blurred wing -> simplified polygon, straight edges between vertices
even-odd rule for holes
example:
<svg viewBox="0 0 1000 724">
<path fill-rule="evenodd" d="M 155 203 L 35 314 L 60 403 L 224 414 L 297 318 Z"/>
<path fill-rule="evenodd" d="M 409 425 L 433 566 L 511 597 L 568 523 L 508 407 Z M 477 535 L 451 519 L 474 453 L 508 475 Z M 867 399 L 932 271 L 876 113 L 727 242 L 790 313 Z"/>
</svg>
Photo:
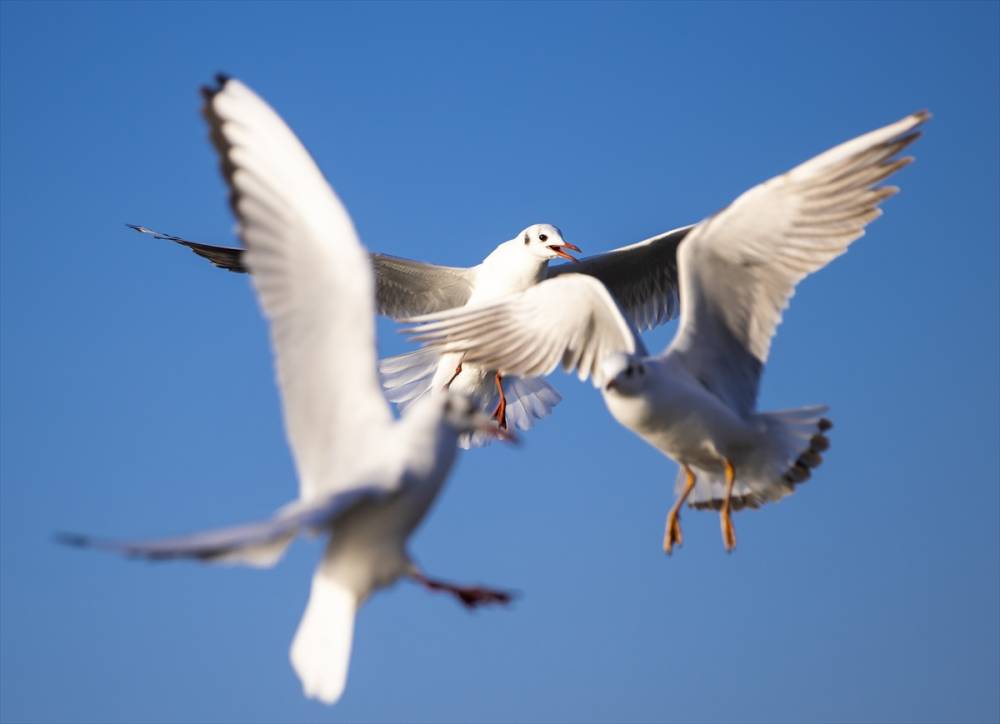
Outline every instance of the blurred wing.
<svg viewBox="0 0 1000 724">
<path fill-rule="evenodd" d="M 272 519 L 176 537 L 148 540 L 126 541 L 104 540 L 76 534 L 61 534 L 56 537 L 59 542 L 72 546 L 96 548 L 148 560 L 195 559 L 207 562 L 265 567 L 275 564 L 293 538 L 300 532 L 317 530 L 334 524 L 336 520 L 363 502 L 384 497 L 386 493 L 383 489 L 375 487 L 359 487 L 346 492 L 325 496 L 309 502 L 298 501 L 280 511 Z"/>
<path fill-rule="evenodd" d="M 678 292 L 677 247 L 694 226 L 690 225 L 663 233 L 643 241 L 602 254 L 582 259 L 579 263 L 549 267 L 548 278 L 570 273 L 586 274 L 597 278 L 608 288 L 625 315 L 639 331 L 650 329 L 672 319 L 677 314 Z"/>
<path fill-rule="evenodd" d="M 449 309 L 465 305 L 470 295 L 475 277 L 475 269 L 442 266 L 376 253 L 370 255 L 375 274 L 377 310 L 379 314 L 400 318 Z M 214 246 L 155 231 L 143 226 L 125 224 L 131 228 L 159 239 L 169 240 L 189 248 L 196 254 L 209 260 L 217 267 L 234 272 L 249 272 L 243 258 L 245 250 L 240 248 Z"/>
<path fill-rule="evenodd" d="M 206 89 L 203 113 L 209 124 L 211 140 L 219 153 L 223 175 L 230 187 L 230 203 L 239 222 L 239 233 L 247 250 L 244 256 L 270 327 L 288 436 L 298 470 L 303 498 L 340 489 L 373 454 L 386 455 L 384 439 L 393 419 L 378 382 L 376 365 L 373 282 L 369 257 L 359 242 L 349 216 L 305 148 L 277 114 L 251 90 L 237 80 L 220 78 L 217 89 Z"/>
<path fill-rule="evenodd" d="M 912 130 L 930 118 L 923 111 L 847 142 L 745 192 L 727 208 L 697 225 L 680 247 L 681 323 L 670 349 L 707 388 L 744 415 L 754 410 L 760 374 L 768 356 L 771 339 L 797 283 L 841 254 L 864 233 L 864 227 L 882 213 L 878 205 L 899 189 L 874 186 L 913 160 L 894 157 L 920 135 Z"/>
<path fill-rule="evenodd" d="M 560 364 L 568 371 L 575 370 L 580 380 L 592 377 L 595 385 L 602 385 L 600 365 L 609 354 L 645 352 L 606 288 L 591 276 L 566 274 L 542 282 L 522 292 L 501 298 L 494 302 L 406 320 L 417 325 L 403 331 L 418 341 L 442 353 L 463 353 L 462 361 L 521 377 L 535 377 L 549 374 Z"/>
</svg>

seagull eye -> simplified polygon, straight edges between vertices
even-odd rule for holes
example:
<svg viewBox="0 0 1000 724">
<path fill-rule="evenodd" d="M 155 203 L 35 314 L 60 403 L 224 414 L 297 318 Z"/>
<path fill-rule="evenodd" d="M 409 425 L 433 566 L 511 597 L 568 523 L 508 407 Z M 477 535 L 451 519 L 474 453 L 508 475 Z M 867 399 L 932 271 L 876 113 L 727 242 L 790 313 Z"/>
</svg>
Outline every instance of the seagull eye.
<svg viewBox="0 0 1000 724">
<path fill-rule="evenodd" d="M 627 368 L 626 369 L 625 373 L 626 377 L 631 378 L 633 375 L 633 369 L 631 366 Z"/>
<path fill-rule="evenodd" d="M 548 237 L 546 234 L 541 234 L 539 237 L 539 239 L 543 242 L 547 241 Z"/>
</svg>

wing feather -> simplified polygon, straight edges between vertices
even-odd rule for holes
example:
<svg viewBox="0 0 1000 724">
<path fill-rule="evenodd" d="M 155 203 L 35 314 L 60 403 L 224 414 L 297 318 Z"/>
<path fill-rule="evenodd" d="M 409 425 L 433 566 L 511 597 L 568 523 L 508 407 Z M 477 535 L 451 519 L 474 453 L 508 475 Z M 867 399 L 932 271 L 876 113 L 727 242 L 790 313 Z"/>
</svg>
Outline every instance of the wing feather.
<svg viewBox="0 0 1000 724">
<path fill-rule="evenodd" d="M 668 231 L 634 244 L 616 249 L 606 253 L 582 259 L 577 263 L 549 267 L 548 278 L 574 273 L 591 275 L 601 281 L 613 296 L 626 317 L 640 332 L 670 321 L 678 312 L 678 294 L 677 247 L 693 227 L 689 225 Z"/>
<path fill-rule="evenodd" d="M 608 355 L 619 352 L 644 354 L 644 349 L 607 289 L 592 276 L 565 274 L 542 282 L 522 292 L 506 296 L 489 303 L 405 320 L 415 325 L 402 331 L 415 340 L 442 353 L 462 353 L 464 362 L 526 378 L 547 375 L 561 364 L 568 371 L 576 371 L 581 380 L 592 377 L 596 386 L 602 384 L 601 364 Z"/>
<path fill-rule="evenodd" d="M 894 157 L 921 135 L 913 130 L 930 118 L 926 112 L 919 112 L 840 145 L 742 194 L 728 207 L 697 225 L 678 250 L 681 296 L 681 324 L 667 352 L 680 358 L 701 382 L 743 415 L 755 408 L 760 375 L 769 353 L 771 340 L 798 282 L 845 252 L 851 243 L 864 234 L 864 226 L 882 214 L 877 205 L 897 192 L 897 187 L 872 187 L 913 161 Z"/>
<path fill-rule="evenodd" d="M 376 306 L 378 313 L 398 319 L 463 306 L 470 297 L 476 274 L 476 268 L 448 267 L 373 252 L 370 257 L 375 276 Z M 217 267 L 231 271 L 245 273 L 249 271 L 244 260 L 245 249 L 210 245 L 155 231 L 146 227 L 126 223 L 130 228 L 158 239 L 169 240 L 192 250 L 195 254 L 209 260 Z M 256 189 L 255 197 L 262 197 L 268 193 L 266 189 Z M 258 213 L 256 218 L 266 223 L 266 213 Z M 249 178 L 245 180 L 248 185 L 255 183 L 257 179 Z"/>
<path fill-rule="evenodd" d="M 375 353 L 374 286 L 369 258 L 359 241 L 348 214 L 304 147 L 271 107 L 238 80 L 221 78 L 217 88 L 206 90 L 203 111 L 230 190 L 230 204 L 239 223 L 239 233 L 247 249 L 241 261 L 250 270 L 263 311 L 269 320 L 287 433 L 298 470 L 303 498 L 333 492 L 353 479 L 368 450 L 375 453 L 393 419 L 378 382 Z"/>
</svg>

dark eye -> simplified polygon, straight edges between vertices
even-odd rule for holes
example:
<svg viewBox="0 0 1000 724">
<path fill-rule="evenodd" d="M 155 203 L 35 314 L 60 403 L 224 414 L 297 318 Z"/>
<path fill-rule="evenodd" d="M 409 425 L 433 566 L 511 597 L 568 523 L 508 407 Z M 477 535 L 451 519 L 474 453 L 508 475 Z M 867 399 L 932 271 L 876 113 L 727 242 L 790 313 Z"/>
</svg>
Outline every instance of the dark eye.
<svg viewBox="0 0 1000 724">
<path fill-rule="evenodd" d="M 539 234 L 539 239 L 543 242 L 547 241 L 548 237 L 546 234 L 541 234 L 540 236 Z"/>
<path fill-rule="evenodd" d="M 633 368 L 631 366 L 627 368 L 626 369 L 625 373 L 626 377 L 630 378 L 633 376 L 633 372 L 634 372 Z"/>
<path fill-rule="evenodd" d="M 529 234 L 526 233 L 524 237 L 524 244 L 527 245 L 530 243 L 530 238 Z"/>
</svg>

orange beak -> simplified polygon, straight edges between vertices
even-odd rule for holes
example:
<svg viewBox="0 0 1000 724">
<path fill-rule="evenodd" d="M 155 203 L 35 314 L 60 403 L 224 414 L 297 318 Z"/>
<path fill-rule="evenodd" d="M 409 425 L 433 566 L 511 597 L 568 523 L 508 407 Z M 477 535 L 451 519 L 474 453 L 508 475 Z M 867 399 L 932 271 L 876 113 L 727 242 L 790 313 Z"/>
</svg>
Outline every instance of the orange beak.
<svg viewBox="0 0 1000 724">
<path fill-rule="evenodd" d="M 575 245 L 564 241 L 561 245 L 550 245 L 547 247 L 558 256 L 573 262 L 578 262 L 580 261 L 564 251 L 564 249 L 568 249 L 580 253 L 581 249 Z"/>
</svg>

